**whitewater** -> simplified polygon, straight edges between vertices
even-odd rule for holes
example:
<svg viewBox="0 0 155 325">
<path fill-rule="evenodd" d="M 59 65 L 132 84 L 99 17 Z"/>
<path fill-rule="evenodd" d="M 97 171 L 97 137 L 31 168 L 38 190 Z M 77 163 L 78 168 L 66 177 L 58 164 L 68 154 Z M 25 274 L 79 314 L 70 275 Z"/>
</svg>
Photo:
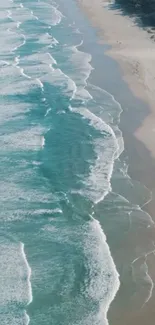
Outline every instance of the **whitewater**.
<svg viewBox="0 0 155 325">
<path fill-rule="evenodd" d="M 97 208 L 112 191 L 111 179 L 115 168 L 115 163 L 124 149 L 122 134 L 118 127 L 122 108 L 111 94 L 88 81 L 93 70 L 91 54 L 83 50 L 84 41 L 82 34 L 74 23 L 69 21 L 57 3 L 53 1 L 29 1 L 7 0 L 0 3 L 1 33 L 0 67 L 1 71 L 0 90 L 1 99 L 0 106 L 0 142 L 1 152 L 0 197 L 1 211 L 0 256 L 1 262 L 0 273 L 1 293 L 0 304 L 2 309 L 0 320 L 2 324 L 38 324 L 60 324 L 63 319 L 64 324 L 108 325 L 107 313 L 120 285 L 119 274 L 117 270 L 103 229 L 97 217 Z M 129 213 L 134 209 L 141 212 L 140 205 L 131 205 L 127 200 Z M 152 225 L 152 219 L 147 215 L 147 223 Z M 148 274 L 152 290 L 152 281 Z M 149 299 L 147 294 L 145 300 Z"/>
</svg>

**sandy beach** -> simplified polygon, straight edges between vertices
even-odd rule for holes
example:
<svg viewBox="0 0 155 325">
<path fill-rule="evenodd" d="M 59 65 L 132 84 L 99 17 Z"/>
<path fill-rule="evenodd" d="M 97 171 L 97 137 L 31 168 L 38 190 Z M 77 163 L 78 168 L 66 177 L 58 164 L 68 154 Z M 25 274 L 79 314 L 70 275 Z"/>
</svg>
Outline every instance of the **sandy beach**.
<svg viewBox="0 0 155 325">
<path fill-rule="evenodd" d="M 120 126 L 123 133 L 125 144 L 125 148 L 129 157 L 129 173 L 133 178 L 141 182 L 152 191 L 152 200 L 144 207 L 149 213 L 154 221 L 155 219 L 155 144 L 154 138 L 155 126 L 155 43 L 150 33 L 137 25 L 135 20 L 123 15 L 118 9 L 113 9 L 109 6 L 109 2 L 102 0 L 78 0 L 81 8 L 85 13 L 94 27 L 97 28 L 99 42 L 109 44 L 111 48 L 105 53 L 118 62 L 121 68 L 123 80 L 127 83 L 134 96 L 140 99 L 147 106 L 147 113 L 143 119 L 140 106 L 136 112 L 132 109 L 128 113 L 127 111 L 122 114 Z M 154 301 L 155 297 L 154 286 L 155 280 L 154 271 L 155 255 L 151 253 L 148 259 L 148 271 L 153 282 L 152 298 L 144 306 L 142 305 L 136 310 L 128 307 L 128 303 L 123 302 L 123 298 L 118 294 L 109 311 L 109 323 L 113 325 L 128 325 L 132 323 L 134 325 L 154 325 L 155 313 L 155 306 Z M 154 243 L 155 232 L 153 228 L 151 235 L 152 241 Z M 124 285 L 123 294 L 125 296 L 126 285 Z M 133 126 L 135 118 L 137 122 Z"/>
<path fill-rule="evenodd" d="M 154 94 L 155 88 L 155 44 L 146 30 L 143 30 L 136 25 L 133 20 L 121 14 L 119 10 L 108 10 L 107 1 L 95 0 L 90 1 L 86 0 L 79 0 L 80 4 L 90 17 L 94 26 L 99 28 L 100 42 L 108 42 L 112 47 L 107 53 L 115 59 L 118 60 L 122 68 L 124 78 L 127 82 L 135 95 L 142 99 L 150 105 L 150 113 L 141 126 L 136 132 L 136 137 L 144 143 L 155 158 L 155 149 L 153 137 L 155 130 L 154 126 L 155 124 L 155 98 Z"/>
</svg>

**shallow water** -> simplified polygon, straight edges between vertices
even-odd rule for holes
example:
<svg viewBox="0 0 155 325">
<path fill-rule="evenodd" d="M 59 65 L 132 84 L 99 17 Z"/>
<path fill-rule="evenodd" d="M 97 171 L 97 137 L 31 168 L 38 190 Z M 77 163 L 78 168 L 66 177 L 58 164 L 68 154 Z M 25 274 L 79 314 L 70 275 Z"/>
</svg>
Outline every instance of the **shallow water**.
<svg viewBox="0 0 155 325">
<path fill-rule="evenodd" d="M 150 197 L 150 192 L 139 184 L 134 184 L 127 174 L 127 165 L 118 158 L 124 147 L 121 132 L 118 127 L 122 107 L 109 92 L 89 82 L 89 77 L 92 71 L 92 56 L 80 47 L 84 45 L 83 19 L 74 2 L 70 0 L 73 16 L 67 15 L 66 10 L 61 2 L 26 0 L 22 3 L 16 0 L 7 0 L 0 3 L 1 19 L 1 51 L 0 55 L 1 81 L 0 91 L 1 97 L 0 121 L 1 127 L 0 137 L 1 153 L 0 197 L 1 211 L 0 225 L 1 229 L 0 238 L 1 254 L 0 278 L 1 292 L 1 323 L 6 324 L 58 324 L 62 323 L 67 324 L 107 324 L 107 311 L 120 285 L 118 270 L 121 275 L 121 266 L 126 260 L 122 252 L 122 259 L 118 255 L 117 248 L 121 233 L 122 242 L 127 231 L 133 237 L 133 229 L 141 228 L 147 239 L 147 232 L 153 225 L 152 218 L 139 209 Z M 153 249 L 152 240 L 143 244 L 136 242 L 136 247 L 129 249 L 127 263 L 134 268 L 142 268 L 141 278 L 147 279 L 148 286 L 143 294 L 143 303 L 148 300 L 152 289 L 152 283 L 147 273 L 146 259 L 137 265 L 135 259 Z M 137 215 L 137 224 L 133 225 L 132 214 Z M 81 25 L 77 26 L 73 17 L 81 19 Z M 109 249 L 115 252 L 115 264 Z M 110 249 L 106 241 L 106 233 L 111 244 Z M 90 26 L 84 29 L 89 32 Z M 134 195 L 138 190 L 139 195 Z M 140 276 L 135 272 L 135 277 Z"/>
</svg>

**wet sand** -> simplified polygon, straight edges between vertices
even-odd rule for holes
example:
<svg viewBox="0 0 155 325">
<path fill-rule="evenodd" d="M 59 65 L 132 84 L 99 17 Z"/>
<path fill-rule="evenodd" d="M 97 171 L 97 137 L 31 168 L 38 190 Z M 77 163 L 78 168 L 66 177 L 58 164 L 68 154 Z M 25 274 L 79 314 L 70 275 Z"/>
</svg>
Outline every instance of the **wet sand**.
<svg viewBox="0 0 155 325">
<path fill-rule="evenodd" d="M 151 153 L 155 158 L 155 150 L 154 141 L 152 140 L 155 130 L 154 126 L 155 124 L 155 98 L 154 94 L 155 88 L 155 44 L 148 33 L 137 26 L 134 21 L 127 17 L 122 15 L 120 11 L 112 9 L 109 10 L 107 6 L 107 1 L 103 0 L 92 0 L 91 3 L 87 0 L 79 0 L 79 3 L 89 16 L 94 26 L 99 28 L 100 41 L 104 43 L 106 41 L 111 45 L 111 49 L 107 51 L 107 54 L 111 56 L 119 62 L 122 68 L 124 80 L 128 83 L 134 94 L 149 104 L 150 108 L 150 113 L 144 121 L 142 125 L 136 131 L 136 137 L 144 143 L 151 152 Z"/>
<path fill-rule="evenodd" d="M 118 10 L 108 9 L 107 2 L 98 0 L 82 0 L 78 0 L 82 9 L 89 18 L 92 25 L 97 29 L 99 36 L 99 41 L 103 44 L 109 44 L 111 48 L 105 49 L 107 56 L 107 61 L 103 66 L 103 71 L 108 70 L 108 64 L 111 68 L 111 71 L 107 78 L 106 82 L 110 84 L 108 91 L 113 90 L 112 92 L 115 97 L 121 104 L 123 108 L 123 112 L 121 116 L 120 128 L 123 133 L 125 148 L 124 152 L 121 156 L 128 156 L 128 161 L 129 167 L 128 172 L 132 179 L 137 180 L 152 191 L 152 198 L 149 203 L 143 207 L 151 216 L 155 222 L 155 142 L 154 138 L 155 126 L 155 67 L 154 63 L 155 57 L 155 43 L 150 39 L 150 35 L 144 30 L 135 25 L 134 21 L 127 17 L 122 16 Z M 122 283 L 121 288 L 111 306 L 108 315 L 109 325 L 129 325 L 132 321 L 132 325 L 154 325 L 155 313 L 155 292 L 154 288 L 155 278 L 155 257 L 154 252 L 149 254 L 147 259 L 148 273 L 153 282 L 152 285 L 151 297 L 147 303 L 143 306 L 138 296 L 137 308 L 125 298 L 129 289 L 128 283 Z M 117 84 L 118 73 L 113 69 L 111 57 L 119 63 L 122 73 L 122 78 L 125 82 L 119 80 Z M 148 233 L 148 238 L 151 239 L 153 247 L 155 240 L 155 230 L 153 226 Z M 131 93 L 126 90 L 126 82 L 131 90 Z M 131 238 L 127 238 L 128 245 L 131 245 Z"/>
</svg>

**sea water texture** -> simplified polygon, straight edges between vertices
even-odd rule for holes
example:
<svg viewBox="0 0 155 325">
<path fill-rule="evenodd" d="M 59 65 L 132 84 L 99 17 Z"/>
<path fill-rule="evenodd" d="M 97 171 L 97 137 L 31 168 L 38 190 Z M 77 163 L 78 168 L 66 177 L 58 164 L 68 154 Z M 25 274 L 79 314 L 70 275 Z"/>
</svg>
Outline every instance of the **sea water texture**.
<svg viewBox="0 0 155 325">
<path fill-rule="evenodd" d="M 83 42 L 81 31 L 71 24 L 55 2 L 50 0 L 42 1 L 34 1 L 2 0 L 0 4 L 1 25 L 0 42 L 0 67 L 1 73 L 0 98 L 0 159 L 1 168 L 0 179 L 0 203 L 1 207 L 0 228 L 0 285 L 1 289 L 0 308 L 0 323 L 16 325 L 56 324 L 77 325 L 107 325 L 107 311 L 119 288 L 119 276 L 102 228 L 96 217 L 96 208 L 111 191 L 111 179 L 115 161 L 123 150 L 123 140 L 118 126 L 121 107 L 111 94 L 89 83 L 89 77 L 93 68 L 91 64 L 91 55 L 79 49 Z M 140 210 L 137 204 L 134 209 Z M 125 170 L 121 166 L 120 173 Z"/>
</svg>

